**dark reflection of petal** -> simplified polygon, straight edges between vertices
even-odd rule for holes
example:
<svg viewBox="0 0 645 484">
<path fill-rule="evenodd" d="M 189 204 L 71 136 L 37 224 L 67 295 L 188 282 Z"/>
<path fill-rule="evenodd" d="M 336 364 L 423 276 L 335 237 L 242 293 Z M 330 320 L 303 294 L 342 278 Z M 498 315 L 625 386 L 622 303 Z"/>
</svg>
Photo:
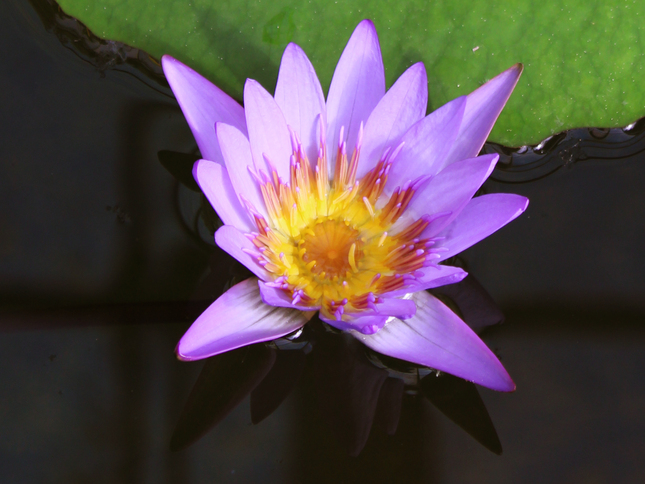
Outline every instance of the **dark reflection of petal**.
<svg viewBox="0 0 645 484">
<path fill-rule="evenodd" d="M 376 411 L 375 424 L 380 426 L 385 430 L 388 435 L 394 435 L 398 426 L 401 410 L 404 387 L 403 380 L 396 378 L 387 378 L 382 386 Z"/>
<path fill-rule="evenodd" d="M 162 150 L 157 153 L 160 162 L 178 181 L 191 190 L 201 193 L 200 189 L 193 177 L 192 172 L 193 164 L 200 158 L 195 155 L 166 150 Z"/>
<path fill-rule="evenodd" d="M 170 444 L 171 450 L 180 450 L 187 447 L 199 439 L 224 418 L 232 410 L 258 385 L 271 369 L 276 359 L 275 351 L 268 348 L 263 344 L 257 344 L 231 351 L 208 359 L 205 364 L 193 388 L 186 404 L 181 414 Z"/>
<path fill-rule="evenodd" d="M 369 362 L 363 352 L 360 344 L 348 334 L 320 334 L 315 349 L 312 353 L 314 368 L 318 384 L 318 396 L 321 412 L 328 420 L 340 441 L 350 455 L 355 456 L 359 454 L 367 442 L 375 415 L 380 391 L 387 377 L 387 371 L 375 367 Z"/>
<path fill-rule="evenodd" d="M 458 283 L 439 287 L 429 291 L 436 296 L 447 296 L 456 305 L 463 320 L 474 330 L 478 332 L 486 327 L 503 322 L 505 317 L 492 298 L 478 281 L 471 274 Z"/>
<path fill-rule="evenodd" d="M 502 453 L 502 447 L 493 424 L 482 400 L 474 384 L 448 374 L 442 374 L 438 376 L 431 374 L 421 379 L 421 388 L 424 395 L 445 415 L 464 430 L 476 440 L 488 449 L 498 455 Z"/>
<path fill-rule="evenodd" d="M 251 393 L 251 419 L 254 424 L 258 423 L 275 411 L 284 400 L 292 391 L 301 377 L 305 367 L 306 356 L 302 351 L 296 350 L 283 350 L 277 352 L 275 363 L 268 374 L 261 382 Z"/>
</svg>

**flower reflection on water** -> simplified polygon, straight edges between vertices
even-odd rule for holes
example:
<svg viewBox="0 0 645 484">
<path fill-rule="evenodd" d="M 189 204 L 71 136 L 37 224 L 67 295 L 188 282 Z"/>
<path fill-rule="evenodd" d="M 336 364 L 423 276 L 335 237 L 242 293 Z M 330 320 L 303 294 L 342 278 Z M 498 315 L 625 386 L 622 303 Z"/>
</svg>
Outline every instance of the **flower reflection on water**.
<svg viewBox="0 0 645 484">
<path fill-rule="evenodd" d="M 427 79 L 423 63 L 411 66 L 386 93 L 380 46 L 372 22 L 362 21 L 352 35 L 337 65 L 326 102 L 313 67 L 300 47 L 290 43 L 283 56 L 274 97 L 252 79 L 244 87 L 244 108 L 194 71 L 167 55 L 163 59 L 163 69 L 188 121 L 204 158 L 195 164 L 193 172 L 199 185 L 225 224 L 215 234 L 216 243 L 256 275 L 230 288 L 197 319 L 178 344 L 177 355 L 186 361 L 205 358 L 257 342 L 274 340 L 301 328 L 317 312 L 323 322 L 351 334 L 367 346 L 383 354 L 441 370 L 495 390 L 512 391 L 516 387 L 498 359 L 458 316 L 425 290 L 461 281 L 467 272 L 442 263 L 500 228 L 526 210 L 527 198 L 511 194 L 492 194 L 472 198 L 494 168 L 499 155 L 477 155 L 521 74 L 522 65 L 515 65 L 467 96 L 456 99 L 426 116 Z"/>
</svg>

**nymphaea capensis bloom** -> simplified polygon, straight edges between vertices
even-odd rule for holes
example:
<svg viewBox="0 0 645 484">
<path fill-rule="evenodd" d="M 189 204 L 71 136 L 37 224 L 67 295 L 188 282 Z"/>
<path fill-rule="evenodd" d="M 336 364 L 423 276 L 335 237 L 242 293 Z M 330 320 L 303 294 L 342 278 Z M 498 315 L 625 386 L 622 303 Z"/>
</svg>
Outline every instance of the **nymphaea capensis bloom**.
<svg viewBox="0 0 645 484">
<path fill-rule="evenodd" d="M 422 62 L 409 67 L 387 92 L 379 43 L 373 23 L 367 19 L 357 26 L 338 62 L 326 101 L 314 68 L 300 47 L 290 43 L 283 54 L 274 97 L 255 81 L 248 79 L 244 87 L 244 108 L 196 72 L 167 55 L 162 60 L 164 72 L 198 143 L 203 159 L 197 162 L 192 173 L 224 224 L 215 234 L 216 244 L 247 267 L 256 276 L 231 287 L 196 320 L 178 344 L 177 353 L 182 360 L 200 359 L 253 343 L 271 340 L 292 333 L 304 325 L 316 312 L 329 325 L 347 331 L 378 352 L 444 371 L 496 390 L 512 391 L 515 385 L 497 358 L 462 320 L 425 289 L 461 281 L 466 275 L 464 270 L 441 263 L 497 230 L 526 210 L 527 198 L 511 194 L 491 194 L 472 198 L 496 165 L 498 155 L 477 155 L 521 74 L 522 66 L 516 64 L 469 95 L 455 99 L 427 116 L 427 77 Z"/>
</svg>

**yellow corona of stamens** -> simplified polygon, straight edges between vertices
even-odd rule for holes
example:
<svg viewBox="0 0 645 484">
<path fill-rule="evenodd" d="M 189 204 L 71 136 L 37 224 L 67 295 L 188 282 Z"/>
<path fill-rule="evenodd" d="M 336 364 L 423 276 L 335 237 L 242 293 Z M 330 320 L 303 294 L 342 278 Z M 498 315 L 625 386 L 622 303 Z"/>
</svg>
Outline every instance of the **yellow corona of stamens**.
<svg viewBox="0 0 645 484">
<path fill-rule="evenodd" d="M 381 294 L 404 288 L 407 281 L 415 278 L 415 272 L 432 262 L 431 241 L 418 239 L 429 222 L 423 217 L 392 233 L 392 227 L 405 211 L 414 194 L 414 183 L 394 190 L 388 201 L 381 201 L 392 161 L 400 149 L 387 150 L 373 169 L 356 181 L 362 134 L 361 125 L 356 147 L 348 158 L 346 141 L 341 130 L 333 179 L 328 181 L 324 133 L 321 137 L 316 163 L 312 168 L 296 135 L 291 132 L 293 150 L 290 160 L 290 178 L 288 183 L 282 181 L 275 172 L 256 176 L 266 206 L 268 220 L 254 213 L 258 232 L 249 235 L 258 251 L 258 262 L 274 276 L 273 286 L 286 292 L 295 304 L 320 309 L 326 316 L 344 320 L 365 311 L 374 311 Z"/>
</svg>

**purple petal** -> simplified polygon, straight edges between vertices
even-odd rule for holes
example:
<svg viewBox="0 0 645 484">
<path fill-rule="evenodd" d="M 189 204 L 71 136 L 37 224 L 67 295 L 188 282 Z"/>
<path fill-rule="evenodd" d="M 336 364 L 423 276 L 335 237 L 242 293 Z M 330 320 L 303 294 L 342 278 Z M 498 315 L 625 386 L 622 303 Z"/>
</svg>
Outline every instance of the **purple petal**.
<svg viewBox="0 0 645 484">
<path fill-rule="evenodd" d="M 426 292 L 422 291 L 414 294 L 413 298 L 417 306 L 416 316 L 404 321 L 396 319 L 388 321 L 382 329 L 373 335 L 365 335 L 354 332 L 352 334 L 369 347 L 383 354 L 430 367 L 449 373 L 489 388 L 500 391 L 513 391 L 515 386 L 510 377 L 497 358 L 470 328 L 465 323 L 440 301 Z"/>
<path fill-rule="evenodd" d="M 244 104 L 252 155 L 255 166 L 269 174 L 270 168 L 266 162 L 267 157 L 279 175 L 285 182 L 289 182 L 289 165 L 292 152 L 290 136 L 284 116 L 280 108 L 272 96 L 255 80 L 247 79 L 244 89 Z"/>
<path fill-rule="evenodd" d="M 431 266 L 424 269 L 424 274 L 416 279 L 414 287 L 416 291 L 431 289 L 442 286 L 457 283 L 464 279 L 469 274 L 459 267 L 440 265 L 436 266 Z"/>
<path fill-rule="evenodd" d="M 319 145 L 319 129 L 317 118 L 321 114 L 324 123 L 326 116 L 325 101 L 321 86 L 313 66 L 302 49 L 295 44 L 290 43 L 285 50 L 281 63 L 275 93 L 275 101 L 283 112 L 286 122 L 298 135 L 308 157 L 311 162 L 315 162 Z"/>
<path fill-rule="evenodd" d="M 441 265 L 427 267 L 422 270 L 423 274 L 418 276 L 402 289 L 388 293 L 388 296 L 394 296 L 399 297 L 411 293 L 431 289 L 442 286 L 457 283 L 464 279 L 468 274 L 462 269 L 457 267 Z"/>
<path fill-rule="evenodd" d="M 466 206 L 457 218 L 436 236 L 445 237 L 441 245 L 449 250 L 440 253 L 442 257 L 437 260 L 444 260 L 457 254 L 473 245 L 496 231 L 520 215 L 528 205 L 528 198 L 516 194 L 496 193 L 473 198 Z"/>
<path fill-rule="evenodd" d="M 427 109 L 427 77 L 423 63 L 417 63 L 404 72 L 375 107 L 367 121 L 361 153 L 362 162 L 358 169 L 358 176 L 361 177 L 367 173 L 381 157 L 385 149 L 389 146 L 395 147 L 402 134 L 415 123 L 424 117 Z"/>
<path fill-rule="evenodd" d="M 331 83 L 327 100 L 328 131 L 326 140 L 330 174 L 334 174 L 334 169 L 341 127 L 344 127 L 344 137 L 347 141 L 347 152 L 351 154 L 356 144 L 361 123 L 366 123 L 371 113 L 385 93 L 385 83 L 384 70 L 378 38 L 374 24 L 369 20 L 364 20 L 358 24 L 342 54 L 334 73 Z"/>
<path fill-rule="evenodd" d="M 267 304 L 272 306 L 296 309 L 303 311 L 315 311 L 319 309 L 319 307 L 314 307 L 295 304 L 292 303 L 292 298 L 283 290 L 268 286 L 264 282 L 260 281 L 258 283 L 262 300 Z"/>
<path fill-rule="evenodd" d="M 475 157 L 480 151 L 501 111 L 505 105 L 518 81 L 523 69 L 523 64 L 517 64 L 500 74 L 468 95 L 463 121 L 456 140 L 446 161 L 446 165 L 462 159 Z"/>
<path fill-rule="evenodd" d="M 498 154 L 488 154 L 480 157 L 457 161 L 445 168 L 433 178 L 419 188 L 408 207 L 411 212 L 417 214 L 450 212 L 451 216 L 442 218 L 441 224 L 433 224 L 432 233 L 425 231 L 424 237 L 430 237 L 440 231 L 455 219 L 488 177 L 494 168 L 499 156 Z"/>
<path fill-rule="evenodd" d="M 245 235 L 236 228 L 230 225 L 226 225 L 219 228 L 215 234 L 215 240 L 218 246 L 241 263 L 262 280 L 271 280 L 272 276 L 262 266 L 258 264 L 257 259 L 251 255 L 246 251 L 257 252 L 257 248 L 253 244 Z"/>
<path fill-rule="evenodd" d="M 180 340 L 176 350 L 179 358 L 187 361 L 201 359 L 254 343 L 272 340 L 293 332 L 304 325 L 308 319 L 301 311 L 270 306 L 262 303 L 256 278 L 250 278 L 234 286 L 221 296 L 202 313 Z"/>
<path fill-rule="evenodd" d="M 222 162 L 221 154 L 213 128 L 215 123 L 220 121 L 234 126 L 246 134 L 246 122 L 243 108 L 234 100 L 205 78 L 179 61 L 165 54 L 162 58 L 162 65 L 164 73 L 177 99 L 196 140 L 203 158 L 213 161 Z"/>
<path fill-rule="evenodd" d="M 389 316 L 371 314 L 371 315 L 356 317 L 349 322 L 345 321 L 340 321 L 331 316 L 325 316 L 322 311 L 319 314 L 319 318 L 326 323 L 333 327 L 343 331 L 357 331 L 366 334 L 372 334 L 382 328 L 389 317 Z"/>
<path fill-rule="evenodd" d="M 400 152 L 394 161 L 390 171 L 387 186 L 392 188 L 403 185 L 409 181 L 425 175 L 434 175 L 440 171 L 458 133 L 466 104 L 465 96 L 456 99 L 446 104 L 415 124 L 402 136 L 401 140 L 404 144 Z"/>
<path fill-rule="evenodd" d="M 394 317 L 406 319 L 412 317 L 416 312 L 416 306 L 414 302 L 408 299 L 401 299 L 390 297 L 383 297 L 375 304 L 373 309 L 362 311 L 359 313 L 346 313 L 342 316 L 346 321 L 339 321 L 333 315 L 327 314 L 325 310 L 321 311 L 319 318 L 334 327 L 345 331 L 354 330 L 367 334 L 372 334 L 379 330 L 390 317 Z"/>
<path fill-rule="evenodd" d="M 423 232 L 434 233 L 438 231 L 433 228 L 441 226 L 445 226 L 444 220 L 452 216 L 451 212 L 445 212 L 441 213 L 438 213 L 427 216 L 426 220 L 428 220 L 429 224 Z M 395 235 L 405 229 L 414 218 L 408 216 L 408 214 L 405 214 L 405 218 L 403 217 L 396 222 L 393 226 L 391 230 L 392 234 Z"/>
<path fill-rule="evenodd" d="M 232 225 L 241 229 L 250 231 L 254 228 L 251 223 L 247 212 L 238 201 L 236 193 L 229 176 L 223 164 L 207 160 L 198 160 L 193 167 L 193 176 L 209 201 L 223 222 L 227 225 Z"/>
<path fill-rule="evenodd" d="M 216 133 L 231 182 L 238 198 L 242 206 L 246 206 L 244 200 L 249 201 L 259 213 L 267 217 L 267 213 L 265 203 L 258 183 L 253 177 L 249 170 L 254 168 L 249 141 L 245 135 L 234 127 L 223 123 L 216 123 Z"/>
<path fill-rule="evenodd" d="M 383 315 L 395 317 L 403 319 L 407 319 L 415 315 L 417 309 L 414 301 L 408 299 L 388 298 L 382 296 L 376 304 L 375 303 L 377 313 Z"/>
</svg>

